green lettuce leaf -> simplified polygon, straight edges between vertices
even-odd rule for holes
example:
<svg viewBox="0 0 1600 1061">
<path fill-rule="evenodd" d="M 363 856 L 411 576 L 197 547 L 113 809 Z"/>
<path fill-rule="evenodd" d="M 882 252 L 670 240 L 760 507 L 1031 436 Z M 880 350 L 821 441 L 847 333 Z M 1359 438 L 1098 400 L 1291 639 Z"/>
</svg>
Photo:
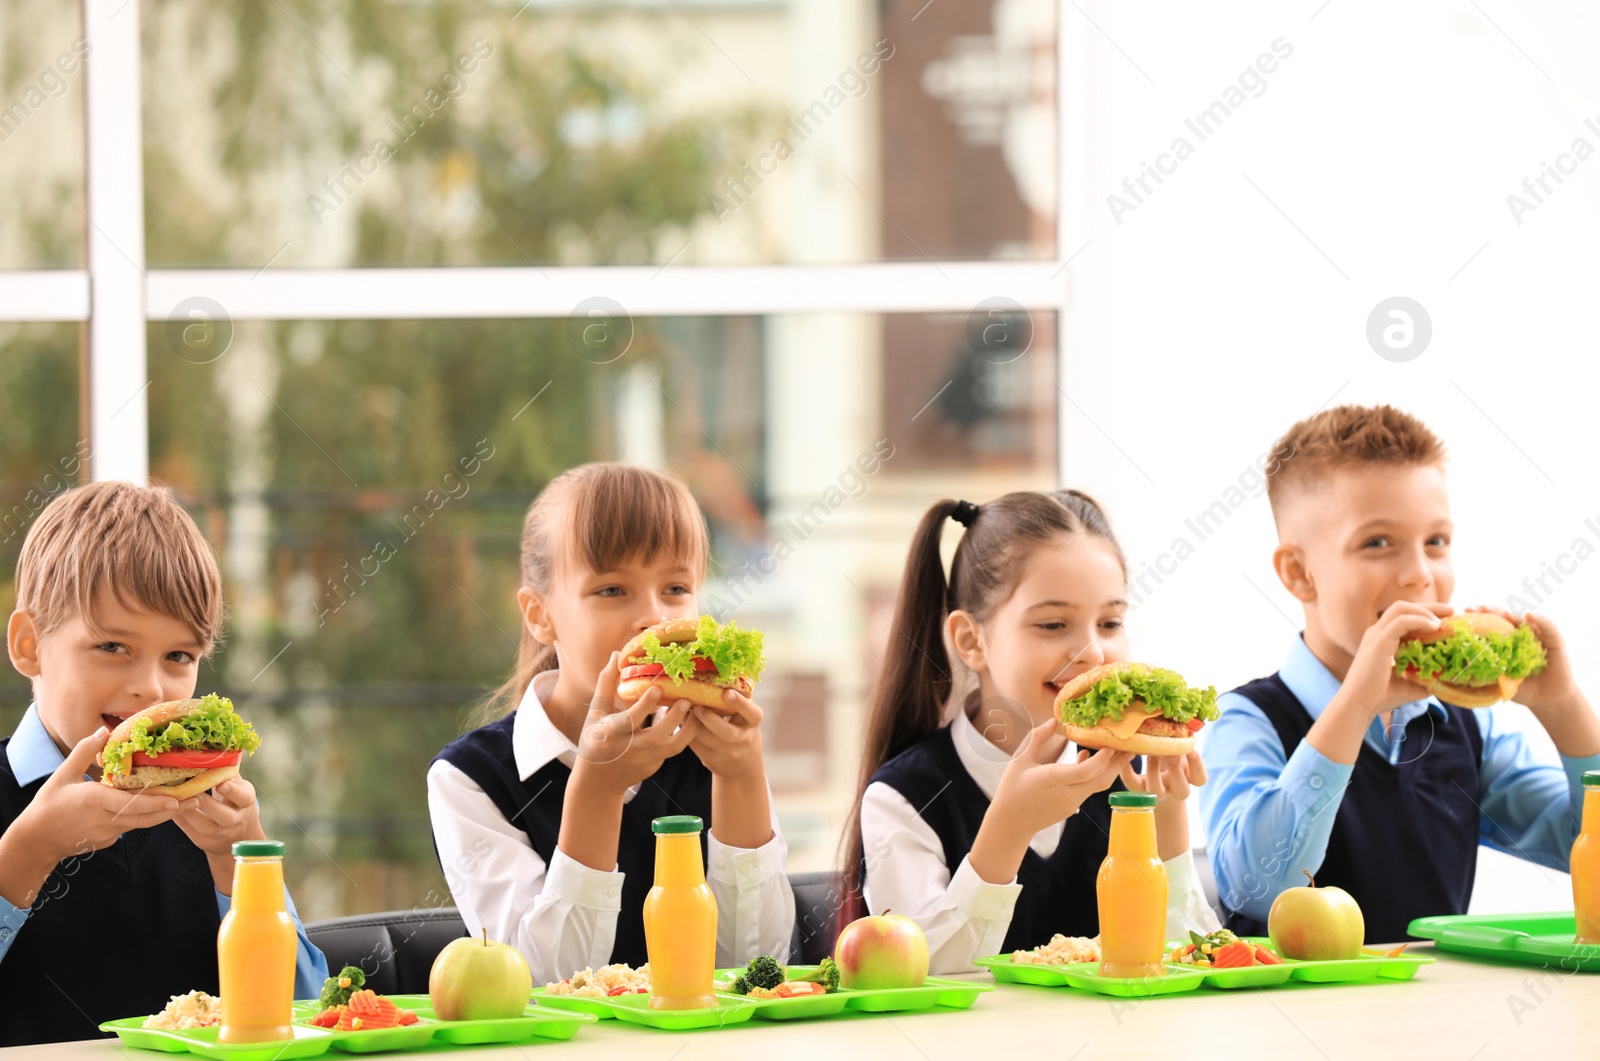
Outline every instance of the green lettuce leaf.
<svg viewBox="0 0 1600 1061">
<path fill-rule="evenodd" d="M 1403 641 L 1395 655 L 1395 674 L 1403 677 L 1408 667 L 1414 666 L 1423 675 L 1438 674 L 1438 680 L 1458 685 L 1480 686 L 1493 684 L 1500 675 L 1520 679 L 1539 673 L 1547 663 L 1546 653 L 1530 626 L 1523 624 L 1510 633 L 1477 634 L 1470 631 L 1463 617 L 1453 617 L 1447 621 L 1455 630 L 1445 639 L 1430 643 Z"/>
<path fill-rule="evenodd" d="M 634 657 L 623 664 L 656 663 L 662 664 L 664 674 L 676 681 L 684 681 L 695 675 L 694 657 L 708 658 L 716 667 L 715 684 L 730 685 L 742 677 L 757 682 L 764 667 L 763 634 L 758 631 L 739 629 L 735 621 L 719 626 L 711 616 L 700 616 L 695 640 L 689 642 L 662 644 L 653 632 L 643 637 L 643 655 Z"/>
<path fill-rule="evenodd" d="M 213 693 L 205 695 L 196 711 L 182 719 L 167 723 L 159 732 L 151 733 L 149 719 L 142 719 L 135 723 L 129 740 L 108 742 L 102 754 L 105 771 L 115 773 L 124 772 L 124 761 L 137 751 L 153 756 L 170 750 L 242 750 L 252 755 L 262 741 L 252 726 L 235 713 L 231 700 Z"/>
<path fill-rule="evenodd" d="M 1213 721 L 1219 717 L 1215 687 L 1198 688 L 1189 686 L 1179 674 L 1168 669 L 1131 664 L 1093 684 L 1085 694 L 1065 702 L 1058 707 L 1058 715 L 1062 721 L 1075 726 L 1092 727 L 1104 720 L 1119 721 L 1132 701 L 1141 699 L 1149 710 L 1160 711 L 1165 718 L 1175 722 L 1185 723 L 1197 717 L 1204 721 Z"/>
</svg>

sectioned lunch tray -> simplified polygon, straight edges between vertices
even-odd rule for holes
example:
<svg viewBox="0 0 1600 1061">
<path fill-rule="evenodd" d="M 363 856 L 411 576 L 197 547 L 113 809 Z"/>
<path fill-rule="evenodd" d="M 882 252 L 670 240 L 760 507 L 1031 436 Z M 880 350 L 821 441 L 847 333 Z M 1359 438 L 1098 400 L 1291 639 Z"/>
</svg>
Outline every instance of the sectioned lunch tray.
<svg viewBox="0 0 1600 1061">
<path fill-rule="evenodd" d="M 1283 960 L 1283 964 L 1221 969 L 1206 969 L 1168 962 L 1169 976 L 1143 979 L 1106 978 L 1098 976 L 1098 963 L 1041 965 L 1013 962 L 1009 954 L 976 959 L 977 964 L 989 967 L 997 981 L 1047 986 L 1066 986 L 1124 997 L 1148 997 L 1186 992 L 1202 986 L 1224 989 L 1277 986 L 1292 980 L 1317 984 L 1412 979 L 1422 965 L 1433 963 L 1432 958 L 1401 955 L 1393 957 L 1367 950 L 1355 959 L 1320 961 Z M 1243 937 L 1250 942 L 1267 945 L 1269 941 L 1262 937 Z"/>
<path fill-rule="evenodd" d="M 1432 916 L 1413 920 L 1408 927 L 1409 934 L 1434 940 L 1437 947 L 1443 950 L 1525 964 L 1557 968 L 1568 971 L 1600 971 L 1600 945 L 1575 943 L 1575 917 L 1569 911 L 1537 914 L 1461 915 Z"/>
<path fill-rule="evenodd" d="M 171 1053 L 191 1053 L 221 1061 L 287 1061 L 318 1056 L 330 1050 L 355 1054 L 387 1053 L 482 1043 L 527 1043 L 537 1039 L 570 1040 L 582 1025 L 595 1022 L 595 1016 L 565 1011 L 542 1011 L 531 1004 L 520 1017 L 499 1020 L 445 1021 L 437 1019 L 427 995 L 387 995 L 399 1007 L 417 1012 L 418 1024 L 386 1029 L 347 1032 L 311 1027 L 304 1023 L 320 1010 L 315 1002 L 295 1002 L 295 1038 L 287 1041 L 256 1044 L 220 1044 L 217 1027 L 176 1030 L 143 1029 L 144 1016 L 133 1017 L 102 1023 L 99 1030 L 116 1034 L 125 1046 Z"/>
<path fill-rule="evenodd" d="M 722 1027 L 754 1019 L 783 1020 L 832 1016 L 847 1011 L 870 1012 L 902 1012 L 940 1008 L 962 1009 L 971 1007 L 979 994 L 994 989 L 988 984 L 929 977 L 920 987 L 864 990 L 843 990 L 822 995 L 785 999 L 757 999 L 718 991 L 716 1007 L 687 1010 L 651 1010 L 647 994 L 631 994 L 602 998 L 548 995 L 543 988 L 535 990 L 533 998 L 542 1006 L 570 1009 L 604 1018 L 613 1017 L 627 1022 L 668 1030 L 686 1030 Z M 792 977 L 811 975 L 816 966 L 789 966 L 785 972 Z M 742 973 L 742 969 L 717 970 L 717 981 L 730 982 Z"/>
</svg>

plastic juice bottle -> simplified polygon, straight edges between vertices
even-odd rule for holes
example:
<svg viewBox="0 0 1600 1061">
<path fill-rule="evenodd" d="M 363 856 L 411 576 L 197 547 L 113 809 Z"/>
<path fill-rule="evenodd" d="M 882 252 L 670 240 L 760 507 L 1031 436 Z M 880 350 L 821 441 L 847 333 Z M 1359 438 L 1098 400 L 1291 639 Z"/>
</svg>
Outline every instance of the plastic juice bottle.
<svg viewBox="0 0 1600 1061">
<path fill-rule="evenodd" d="M 1574 896 L 1576 927 L 1576 942 L 1580 944 L 1600 944 L 1600 771 L 1584 772 L 1582 779 L 1585 790 L 1581 830 L 1571 850 L 1570 869 Z"/>
<path fill-rule="evenodd" d="M 1168 884 L 1166 873 L 1158 854 L 1154 819 L 1155 795 L 1119 791 L 1109 797 L 1112 813 L 1108 854 L 1098 873 L 1097 890 L 1102 957 L 1099 974 L 1106 977 L 1145 977 L 1165 975 L 1165 933 Z"/>
<path fill-rule="evenodd" d="M 713 1007 L 717 1004 L 713 991 L 717 915 L 716 902 L 706 882 L 700 840 L 704 822 L 691 814 L 656 818 L 652 824 L 656 845 L 654 884 L 643 904 L 643 919 L 651 977 L 650 1008 L 669 1010 Z"/>
<path fill-rule="evenodd" d="M 235 866 L 230 909 L 222 921 L 217 941 L 222 1017 L 218 1039 L 224 1043 L 252 1043 L 292 1039 L 292 1007 L 298 936 L 287 910 L 282 865 L 285 845 L 278 841 L 249 841 L 232 844 Z"/>
</svg>

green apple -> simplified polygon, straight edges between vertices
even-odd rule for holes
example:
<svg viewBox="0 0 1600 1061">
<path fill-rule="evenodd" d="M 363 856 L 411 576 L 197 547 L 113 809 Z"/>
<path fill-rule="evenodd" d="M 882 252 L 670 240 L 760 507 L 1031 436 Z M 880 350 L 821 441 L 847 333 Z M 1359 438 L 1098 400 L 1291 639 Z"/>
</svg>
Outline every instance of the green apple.
<svg viewBox="0 0 1600 1061">
<path fill-rule="evenodd" d="M 841 987 L 848 989 L 873 989 L 914 987 L 922 985 L 928 973 L 929 955 L 927 940 L 915 920 L 899 915 L 861 917 L 845 927 L 836 941 L 834 959 L 840 970 Z"/>
<path fill-rule="evenodd" d="M 430 970 L 429 989 L 431 1007 L 438 1018 L 445 1020 L 507 1019 L 521 1016 L 528 1004 L 532 988 L 531 971 L 524 957 L 515 947 L 488 940 L 485 929 L 481 941 L 465 937 L 452 941 L 437 956 Z"/>
<path fill-rule="evenodd" d="M 1268 934 L 1275 949 L 1285 958 L 1304 960 L 1336 960 L 1357 958 L 1364 943 L 1364 919 L 1358 904 L 1348 893 L 1337 887 L 1317 888 L 1309 871 L 1304 871 L 1311 885 L 1291 887 L 1280 893 L 1269 910 Z"/>
</svg>

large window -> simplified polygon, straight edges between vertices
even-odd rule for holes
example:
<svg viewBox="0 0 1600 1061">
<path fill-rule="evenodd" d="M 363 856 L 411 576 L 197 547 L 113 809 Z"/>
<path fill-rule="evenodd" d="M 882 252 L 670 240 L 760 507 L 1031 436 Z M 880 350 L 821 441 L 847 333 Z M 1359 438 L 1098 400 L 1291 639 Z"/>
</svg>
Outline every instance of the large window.
<svg viewBox="0 0 1600 1061">
<path fill-rule="evenodd" d="M 86 0 L 81 11 L 22 0 L 0 15 L 0 95 L 23 103 L 0 116 L 0 187 L 21 223 L 0 228 L 0 575 L 8 580 L 25 527 L 50 494 L 91 476 L 169 484 L 218 549 L 230 608 L 226 639 L 199 682 L 234 699 L 268 737 L 250 767 L 269 833 L 290 842 L 289 874 L 308 919 L 442 901 L 429 837 L 423 779 L 431 756 L 471 721 L 515 654 L 519 524 L 529 501 L 553 474 L 589 459 L 623 459 L 665 469 L 690 485 L 713 527 L 714 563 L 701 606 L 768 632 L 766 750 L 795 870 L 830 866 L 853 791 L 862 705 L 882 649 L 910 530 L 933 495 L 985 496 L 1060 482 L 1062 318 L 1069 276 L 1061 230 L 1056 87 L 1061 28 L 1049 0 L 952 5 L 860 0 L 585 4 L 431 0 L 402 6 L 289 0 L 224 9 L 200 0 Z M 0 726 L 9 731 L 28 701 L 26 682 L 0 677 Z"/>
</svg>

